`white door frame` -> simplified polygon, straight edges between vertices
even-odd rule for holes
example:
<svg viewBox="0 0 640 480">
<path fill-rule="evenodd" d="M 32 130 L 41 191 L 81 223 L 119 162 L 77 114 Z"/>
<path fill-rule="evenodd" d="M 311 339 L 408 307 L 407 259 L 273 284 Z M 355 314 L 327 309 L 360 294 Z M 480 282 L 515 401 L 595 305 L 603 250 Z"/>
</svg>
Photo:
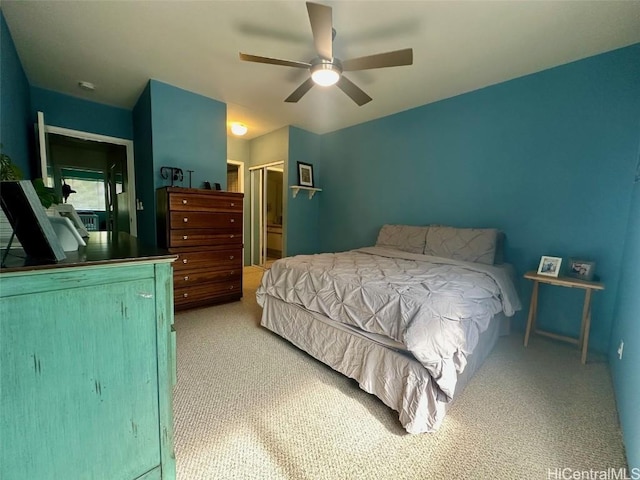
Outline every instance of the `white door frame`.
<svg viewBox="0 0 640 480">
<path fill-rule="evenodd" d="M 284 168 L 287 163 L 283 160 L 277 161 L 249 167 L 250 177 L 250 181 L 252 181 L 251 171 L 261 170 L 260 183 L 261 183 L 260 188 L 259 209 L 262 220 L 262 230 L 259 237 L 259 245 L 261 254 L 262 264 L 255 266 L 265 267 L 267 255 L 267 228 L 264 209 L 267 202 L 267 189 L 265 188 L 266 178 L 265 173 L 268 167 L 278 166 L 282 166 L 284 176 Z M 253 231 L 255 219 L 254 216 L 254 198 L 252 194 L 251 201 L 250 237 L 251 247 L 251 263 L 253 264 L 254 233 Z M 253 185 L 251 185 L 251 192 L 253 195 Z"/>
<path fill-rule="evenodd" d="M 133 141 L 131 140 L 97 134 L 48 125 L 44 124 L 44 132 L 98 142 L 120 145 L 126 147 L 127 165 L 127 173 L 129 186 L 130 234 L 132 236 L 137 237 L 137 212 L 135 184 L 135 175 L 134 154 Z M 41 160 L 41 167 L 45 168 L 42 172 L 43 180 L 46 181 L 46 157 Z M 43 145 L 41 141 L 40 152 L 42 156 Z M 38 112 L 39 121 L 42 112 Z"/>
<path fill-rule="evenodd" d="M 250 191 L 251 195 L 250 200 L 250 236 L 250 265 L 264 268 L 263 253 L 263 236 L 261 232 L 258 238 L 258 242 L 259 254 L 258 263 L 254 262 L 254 248 L 256 247 L 254 239 L 255 236 L 254 227 L 256 220 L 255 215 L 256 207 L 260 218 L 262 216 L 263 202 L 263 177 L 264 173 L 261 168 L 249 168 L 250 174 Z M 258 175 L 258 179 L 254 179 L 254 171 Z M 257 198 L 254 194 L 258 190 Z"/>
</svg>

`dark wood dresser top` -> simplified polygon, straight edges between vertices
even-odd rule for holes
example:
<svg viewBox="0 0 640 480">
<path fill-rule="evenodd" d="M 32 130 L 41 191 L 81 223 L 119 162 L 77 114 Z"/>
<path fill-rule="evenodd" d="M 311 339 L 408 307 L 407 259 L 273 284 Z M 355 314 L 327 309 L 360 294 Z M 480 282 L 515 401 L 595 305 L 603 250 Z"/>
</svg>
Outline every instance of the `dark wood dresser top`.
<svg viewBox="0 0 640 480">
<path fill-rule="evenodd" d="M 0 273 L 58 268 L 64 268 L 115 263 L 149 261 L 174 261 L 178 256 L 170 254 L 167 250 L 142 245 L 137 238 L 125 233 L 114 235 L 107 232 L 91 232 L 89 239 L 84 239 L 88 246 L 82 247 L 73 252 L 65 252 L 67 258 L 57 263 L 48 263 L 35 259 L 27 258 L 23 250 L 17 249 L 11 249 L 5 260 L 5 267 L 0 269 Z M 5 255 L 3 249 L 0 255 Z"/>
</svg>

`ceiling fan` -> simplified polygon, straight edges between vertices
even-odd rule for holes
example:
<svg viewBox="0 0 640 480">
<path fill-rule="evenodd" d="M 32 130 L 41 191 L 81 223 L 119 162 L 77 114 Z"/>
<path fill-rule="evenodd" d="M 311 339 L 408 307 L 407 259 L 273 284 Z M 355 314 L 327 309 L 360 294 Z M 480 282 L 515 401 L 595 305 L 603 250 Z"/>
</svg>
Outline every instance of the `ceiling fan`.
<svg viewBox="0 0 640 480">
<path fill-rule="evenodd" d="M 310 77 L 297 88 L 284 102 L 296 103 L 316 84 L 322 86 L 336 85 L 360 107 L 373 99 L 343 75 L 343 72 L 409 65 L 413 64 L 413 52 L 411 48 L 366 56 L 342 61 L 333 56 L 333 40 L 336 33 L 332 25 L 332 7 L 310 2 L 306 2 L 309 17 L 316 51 L 318 56 L 309 62 L 292 61 L 240 53 L 240 60 L 306 69 L 310 71 Z"/>
</svg>

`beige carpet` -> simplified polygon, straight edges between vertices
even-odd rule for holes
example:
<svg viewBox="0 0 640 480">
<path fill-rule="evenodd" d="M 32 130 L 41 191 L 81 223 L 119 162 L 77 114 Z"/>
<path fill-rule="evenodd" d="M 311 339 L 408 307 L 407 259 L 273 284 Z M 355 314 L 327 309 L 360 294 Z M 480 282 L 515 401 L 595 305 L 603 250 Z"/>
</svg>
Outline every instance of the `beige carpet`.
<svg viewBox="0 0 640 480">
<path fill-rule="evenodd" d="M 175 439 L 178 479 L 541 479 L 554 478 L 555 469 L 588 470 L 620 469 L 626 465 L 609 372 L 604 360 L 591 356 L 587 366 L 580 365 L 579 351 L 573 347 L 534 336 L 528 349 L 523 349 L 520 335 L 505 336 L 449 412 L 441 430 L 434 434 L 407 435 L 399 424 L 396 413 L 358 387 L 356 383 L 332 370 L 258 325 L 261 312 L 255 301 L 255 290 L 262 272 L 248 267 L 245 273 L 245 297 L 239 302 L 177 314 L 178 381 L 174 397 Z"/>
</svg>

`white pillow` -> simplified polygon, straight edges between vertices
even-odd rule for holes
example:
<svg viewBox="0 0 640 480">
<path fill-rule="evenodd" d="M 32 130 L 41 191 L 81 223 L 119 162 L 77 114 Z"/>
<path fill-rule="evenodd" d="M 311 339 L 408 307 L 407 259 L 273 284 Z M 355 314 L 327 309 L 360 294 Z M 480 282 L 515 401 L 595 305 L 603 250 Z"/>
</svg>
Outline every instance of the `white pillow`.
<svg viewBox="0 0 640 480">
<path fill-rule="evenodd" d="M 458 228 L 443 226 L 432 226 L 429 227 L 426 239 L 424 254 L 464 261 L 474 262 L 492 265 L 494 264 L 498 235 L 499 231 L 495 229 Z"/>
<path fill-rule="evenodd" d="M 380 231 L 377 239 L 376 246 L 381 247 L 391 248 L 412 253 L 423 254 L 426 242 L 427 232 L 430 227 L 420 226 L 398 225 L 384 225 Z"/>
</svg>

